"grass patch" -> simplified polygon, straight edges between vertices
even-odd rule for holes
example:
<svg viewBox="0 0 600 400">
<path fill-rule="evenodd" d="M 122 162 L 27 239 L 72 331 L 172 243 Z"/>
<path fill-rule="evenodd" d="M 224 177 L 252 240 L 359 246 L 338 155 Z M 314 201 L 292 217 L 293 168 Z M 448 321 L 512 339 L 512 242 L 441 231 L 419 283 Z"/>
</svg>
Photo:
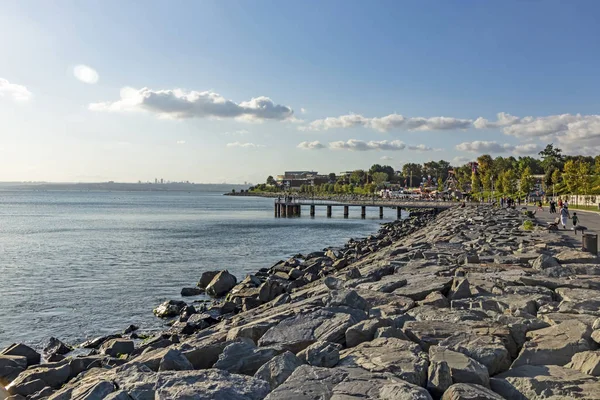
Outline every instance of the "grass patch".
<svg viewBox="0 0 600 400">
<path fill-rule="evenodd" d="M 533 230 L 534 226 L 533 222 L 529 220 L 525 220 L 523 223 L 522 228 L 527 231 L 529 231 Z"/>
<path fill-rule="evenodd" d="M 579 210 L 596 211 L 596 212 L 600 211 L 597 205 L 581 205 L 569 204 L 569 210 Z"/>
</svg>

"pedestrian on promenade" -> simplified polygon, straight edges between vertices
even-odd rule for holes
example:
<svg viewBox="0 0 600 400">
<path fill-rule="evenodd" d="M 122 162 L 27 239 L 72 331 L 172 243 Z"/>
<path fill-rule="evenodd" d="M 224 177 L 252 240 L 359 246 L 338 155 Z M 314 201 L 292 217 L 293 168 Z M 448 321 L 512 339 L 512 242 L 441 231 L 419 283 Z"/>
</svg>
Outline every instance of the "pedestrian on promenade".
<svg viewBox="0 0 600 400">
<path fill-rule="evenodd" d="M 559 198 L 558 203 L 558 207 L 561 208 L 562 208 L 563 204 L 563 202 L 561 198 Z"/>
<path fill-rule="evenodd" d="M 578 225 L 579 219 L 576 212 L 574 212 L 572 217 L 573 229 L 575 230 Z"/>
<path fill-rule="evenodd" d="M 550 213 L 552 214 L 556 213 L 556 203 L 553 198 L 551 201 L 550 199 Z"/>
<path fill-rule="evenodd" d="M 540 199 L 538 202 L 538 206 L 536 211 L 538 210 L 543 211 L 542 202 Z"/>
<path fill-rule="evenodd" d="M 566 225 L 568 220 L 570 216 L 569 213 L 568 208 L 563 206 L 560 210 L 560 213 L 561 223 L 563 227 L 563 229 L 566 229 Z"/>
</svg>

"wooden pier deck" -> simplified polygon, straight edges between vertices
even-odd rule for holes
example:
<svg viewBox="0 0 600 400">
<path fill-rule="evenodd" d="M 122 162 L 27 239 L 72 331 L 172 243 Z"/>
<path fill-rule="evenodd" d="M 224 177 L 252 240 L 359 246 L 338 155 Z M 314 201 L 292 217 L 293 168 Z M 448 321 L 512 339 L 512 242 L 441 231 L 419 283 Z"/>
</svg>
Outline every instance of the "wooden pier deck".
<svg viewBox="0 0 600 400">
<path fill-rule="evenodd" d="M 326 213 L 327 217 L 331 217 L 333 207 L 343 207 L 343 215 L 345 219 L 349 217 L 351 207 L 360 207 L 361 213 L 361 218 L 366 218 L 366 212 L 367 208 L 379 207 L 379 218 L 384 218 L 384 208 L 396 209 L 396 217 L 400 220 L 402 209 L 429 208 L 427 209 L 443 210 L 459 206 L 459 203 L 450 201 L 418 201 L 396 200 L 349 201 L 339 202 L 334 201 L 297 199 L 292 200 L 276 199 L 274 203 L 274 213 L 275 217 L 298 217 L 302 215 L 302 207 L 308 207 L 310 211 L 310 216 L 314 218 L 316 207 L 326 207 Z"/>
</svg>

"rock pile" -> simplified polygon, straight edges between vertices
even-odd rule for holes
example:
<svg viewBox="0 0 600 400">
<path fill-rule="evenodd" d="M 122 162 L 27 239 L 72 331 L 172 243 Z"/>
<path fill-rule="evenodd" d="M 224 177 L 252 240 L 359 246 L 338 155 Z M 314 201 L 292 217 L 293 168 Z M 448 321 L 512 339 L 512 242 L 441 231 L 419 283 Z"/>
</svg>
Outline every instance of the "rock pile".
<svg viewBox="0 0 600 400">
<path fill-rule="evenodd" d="M 447 210 L 426 226 L 400 238 L 383 235 L 338 250 L 330 249 L 304 257 L 296 257 L 243 280 L 228 293 L 225 301 L 210 309 L 188 310 L 185 318 L 180 315 L 171 329 L 136 346 L 125 338 L 102 337 L 85 345 L 101 350 L 96 354 L 39 365 L 39 354 L 23 345 L 11 346 L 0 355 L 0 380 L 7 390 L 0 390 L 0 399 L 162 399 L 183 398 L 206 399 L 446 399 L 600 399 L 600 259 L 562 245 L 560 236 L 545 229 L 521 230 L 524 216 L 513 210 L 478 207 Z M 205 279 L 205 288 L 218 277 L 217 273 Z M 391 224 L 390 232 L 400 229 Z"/>
</svg>

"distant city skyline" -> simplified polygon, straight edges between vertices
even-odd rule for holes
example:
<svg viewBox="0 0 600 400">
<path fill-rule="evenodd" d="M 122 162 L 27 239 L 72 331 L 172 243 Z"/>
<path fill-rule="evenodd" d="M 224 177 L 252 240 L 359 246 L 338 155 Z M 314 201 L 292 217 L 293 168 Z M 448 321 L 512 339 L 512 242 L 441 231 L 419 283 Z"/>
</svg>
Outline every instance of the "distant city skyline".
<svg viewBox="0 0 600 400">
<path fill-rule="evenodd" d="M 0 181 L 93 182 L 153 182 L 157 179 L 211 183 L 261 182 L 282 170 L 316 170 L 326 173 L 365 168 L 378 162 L 399 169 L 406 163 L 445 159 L 456 166 L 471 161 L 479 154 L 533 156 L 546 144 L 552 142 L 567 154 L 600 155 L 600 124 L 597 69 L 600 59 L 600 26 L 597 22 L 600 3 L 593 1 L 564 2 L 556 0 L 487 2 L 463 1 L 400 2 L 388 0 L 373 3 L 360 1 L 288 2 L 235 0 L 167 3 L 155 1 L 51 2 L 24 0 L 4 3 L 0 15 L 0 33 L 5 39 L 0 59 Z"/>
</svg>

